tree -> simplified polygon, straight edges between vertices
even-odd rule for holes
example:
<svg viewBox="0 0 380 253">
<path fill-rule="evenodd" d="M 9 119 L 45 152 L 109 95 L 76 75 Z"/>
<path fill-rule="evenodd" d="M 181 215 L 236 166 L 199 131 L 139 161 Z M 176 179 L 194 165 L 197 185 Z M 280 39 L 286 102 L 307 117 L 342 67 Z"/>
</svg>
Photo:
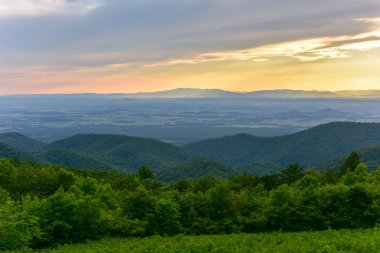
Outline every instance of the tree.
<svg viewBox="0 0 380 253">
<path fill-rule="evenodd" d="M 330 185 L 325 186 L 319 190 L 318 203 L 319 201 L 319 209 L 323 217 L 325 217 L 325 220 L 322 225 L 323 228 L 330 228 L 334 229 L 343 228 L 349 228 L 350 218 L 349 214 L 348 187 L 344 185 L 340 184 Z"/>
<path fill-rule="evenodd" d="M 346 159 L 342 165 L 340 169 L 340 174 L 343 175 L 350 171 L 355 171 L 356 167 L 361 163 L 361 160 L 359 154 L 355 151 L 353 151 Z"/>
<path fill-rule="evenodd" d="M 149 167 L 145 166 L 141 166 L 138 171 L 137 174 L 140 179 L 152 179 L 153 177 L 153 173 L 151 169 Z"/>
<path fill-rule="evenodd" d="M 41 235 L 41 231 L 39 227 L 38 220 L 36 216 L 31 215 L 23 210 L 23 208 L 21 204 L 12 200 L 11 198 L 8 198 L 5 203 L 0 204 L 0 251 L 7 250 L 14 250 L 28 247 L 31 243 L 34 238 L 39 238 Z"/>
<path fill-rule="evenodd" d="M 209 233 L 227 233 L 240 232 L 240 228 L 239 224 L 235 221 L 237 217 L 235 212 L 236 208 L 236 200 L 234 196 L 234 193 L 226 183 L 220 183 L 206 192 L 206 196 L 208 204 L 208 217 L 212 222 L 208 229 Z"/>
<path fill-rule="evenodd" d="M 290 185 L 298 180 L 303 177 L 303 172 L 304 166 L 301 165 L 297 163 L 293 163 L 295 164 L 289 164 L 288 167 L 287 167 L 281 171 L 281 177 L 284 183 L 286 183 Z"/>
<path fill-rule="evenodd" d="M 296 190 L 292 187 L 288 185 L 284 184 L 271 192 L 271 205 L 268 211 L 268 223 L 269 229 L 274 230 L 282 229 L 289 231 L 299 231 L 304 228 L 301 219 L 301 214 L 298 209 L 300 205 L 300 191 Z"/>
<path fill-rule="evenodd" d="M 179 221 L 180 219 L 180 215 L 178 210 L 179 208 L 178 204 L 169 199 L 163 198 L 158 200 L 155 206 L 153 214 L 149 216 L 149 229 L 151 234 L 168 235 L 174 235 L 179 233 L 181 225 Z"/>
<path fill-rule="evenodd" d="M 259 183 L 261 183 L 267 191 L 268 190 L 272 190 L 278 187 L 281 183 L 281 179 L 279 174 L 274 174 L 270 175 L 266 175 L 259 177 Z"/>
<path fill-rule="evenodd" d="M 155 203 L 155 199 L 153 193 L 149 191 L 141 184 L 135 191 L 122 195 L 121 206 L 124 212 L 124 215 L 133 220 L 137 219 L 141 220 L 145 219 L 147 215 L 153 213 Z"/>
<path fill-rule="evenodd" d="M 364 187 L 360 185 L 357 185 L 348 190 L 348 194 L 349 210 L 350 214 L 349 225 L 350 228 L 367 228 L 371 227 L 375 225 L 375 220 L 370 210 L 372 202 L 373 201 L 370 195 L 366 191 Z"/>
<path fill-rule="evenodd" d="M 312 175 L 305 175 L 304 177 L 297 181 L 296 186 L 303 190 L 308 189 L 312 189 L 317 188 L 320 184 L 318 178 Z"/>
</svg>

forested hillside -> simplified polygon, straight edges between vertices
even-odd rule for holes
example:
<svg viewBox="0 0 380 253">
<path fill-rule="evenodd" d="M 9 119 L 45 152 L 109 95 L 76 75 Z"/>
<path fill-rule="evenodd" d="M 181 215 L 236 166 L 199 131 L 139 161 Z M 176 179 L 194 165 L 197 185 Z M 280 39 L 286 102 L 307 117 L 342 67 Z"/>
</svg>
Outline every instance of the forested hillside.
<svg viewBox="0 0 380 253">
<path fill-rule="evenodd" d="M 27 247 L 39 249 L 69 243 L 84 242 L 105 237 L 142 237 L 154 235 L 172 235 L 181 234 L 194 235 L 244 233 L 278 231 L 314 231 L 330 229 L 355 228 L 371 228 L 380 222 L 380 195 L 378 188 L 380 181 L 380 170 L 367 173 L 367 166 L 356 159 L 347 158 L 339 173 L 328 172 L 320 173 L 314 170 L 305 170 L 298 164 L 291 164 L 278 174 L 257 177 L 247 173 L 226 179 L 219 179 L 212 177 L 203 177 L 199 179 L 181 180 L 175 183 L 163 184 L 152 178 L 152 171 L 146 167 L 141 167 L 135 175 L 129 175 L 108 171 L 67 169 L 49 165 L 38 165 L 28 162 L 0 159 L 0 250 L 13 250 Z"/>
<path fill-rule="evenodd" d="M 101 161 L 101 159 L 95 159 L 77 152 L 66 149 L 52 148 L 48 149 L 42 151 L 37 154 L 38 156 L 43 158 L 45 162 L 53 164 L 71 167 L 80 168 L 98 169 L 102 169 L 106 170 L 111 169 L 111 166 Z"/>
<path fill-rule="evenodd" d="M 235 167 L 235 170 L 240 173 L 248 172 L 249 173 L 256 175 L 265 175 L 269 174 L 278 173 L 283 167 L 275 163 L 269 161 L 266 162 L 256 162 L 239 165 L 240 166 Z"/>
<path fill-rule="evenodd" d="M 162 168 L 166 168 L 174 166 L 184 161 L 189 158 L 188 154 L 179 147 L 153 139 L 134 137 L 119 135 L 93 134 L 81 134 L 65 139 L 57 141 L 45 147 L 40 155 L 48 161 L 53 162 L 57 161 L 57 158 L 52 151 L 60 150 L 60 155 L 64 151 L 69 152 L 64 155 L 60 156 L 60 164 L 77 167 L 94 168 L 89 165 L 94 164 L 97 169 L 103 166 L 121 171 L 135 171 L 139 166 L 146 165 L 151 167 L 155 170 Z M 75 159 L 69 154 L 74 154 Z M 88 163 L 89 159 L 92 162 Z"/>
<path fill-rule="evenodd" d="M 45 144 L 45 143 L 38 141 L 21 134 L 14 132 L 10 132 L 12 133 L 4 133 L 0 134 L 0 142 L 3 143 L 7 144 L 23 151 L 28 152 L 32 152 L 37 151 L 46 145 Z"/>
<path fill-rule="evenodd" d="M 317 166 L 323 163 L 341 156 L 345 155 L 353 150 L 356 150 L 380 143 L 380 123 L 375 123 L 334 122 L 318 126 L 295 134 L 270 138 L 261 138 L 244 134 L 210 140 L 206 140 L 188 145 L 184 147 L 190 154 L 197 156 L 206 156 L 234 167 L 255 162 L 272 162 L 284 166 L 290 163 L 298 162 L 310 166 Z"/>
<path fill-rule="evenodd" d="M 32 155 L 26 152 L 24 152 L 7 144 L 3 143 L 0 142 L 0 158 L 10 158 L 24 160 L 28 160 L 33 161 L 37 159 Z"/>
<path fill-rule="evenodd" d="M 365 148 L 357 151 L 363 162 L 367 164 L 368 166 L 368 170 L 371 171 L 377 169 L 380 165 L 380 145 L 377 145 L 368 147 Z M 329 161 L 321 165 L 320 168 L 322 170 L 326 170 L 328 169 L 338 171 L 345 159 L 345 156 L 342 156 L 335 159 Z"/>
<path fill-rule="evenodd" d="M 315 127 L 295 134 L 271 138 L 261 138 L 244 134 L 226 137 L 219 139 L 206 140 L 180 147 L 153 139 L 120 135 L 98 134 L 80 134 L 45 145 L 28 137 L 14 133 L 0 135 L 7 143 L 0 141 L 0 157 L 28 160 L 44 164 L 48 163 L 71 167 L 95 169 L 114 170 L 132 173 L 144 165 L 149 166 L 156 174 L 159 179 L 167 181 L 189 178 L 196 178 L 209 175 L 222 178 L 246 172 L 256 175 L 264 175 L 278 172 L 291 163 L 301 163 L 307 168 L 316 167 L 322 170 L 338 170 L 344 159 L 351 151 L 357 150 L 365 163 L 367 163 L 370 171 L 376 169 L 380 163 L 380 123 L 372 123 L 336 122 Z M 24 150 L 36 150 L 28 153 Z M 30 144 L 30 148 L 26 147 Z"/>
<path fill-rule="evenodd" d="M 199 178 L 205 176 L 212 176 L 218 178 L 225 178 L 233 176 L 238 174 L 238 171 L 234 170 L 223 164 L 219 162 L 212 160 L 208 158 L 200 157 L 194 157 L 179 165 L 172 168 L 160 170 L 157 173 L 157 178 L 163 181 L 176 181 L 180 179 Z"/>
</svg>

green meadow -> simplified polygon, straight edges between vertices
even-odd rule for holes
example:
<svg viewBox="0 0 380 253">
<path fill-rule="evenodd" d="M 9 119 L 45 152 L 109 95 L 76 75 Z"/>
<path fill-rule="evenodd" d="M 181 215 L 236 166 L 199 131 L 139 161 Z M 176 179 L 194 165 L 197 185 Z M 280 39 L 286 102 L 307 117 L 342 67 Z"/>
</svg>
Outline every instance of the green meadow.
<svg viewBox="0 0 380 253">
<path fill-rule="evenodd" d="M 181 252 L 188 253 L 217 252 L 271 252 L 314 253 L 319 252 L 323 253 L 336 252 L 356 252 L 371 253 L 380 252 L 380 228 L 373 229 L 345 230 L 329 230 L 318 232 L 308 232 L 286 233 L 281 232 L 249 234 L 191 236 L 180 235 L 173 237 L 164 237 L 156 236 L 144 238 L 114 239 L 104 239 L 83 244 L 76 244 L 61 246 L 54 249 L 48 249 L 41 251 L 21 250 L 16 252 L 70 253 L 81 253 L 85 252 L 94 253 L 116 253 L 121 252 L 141 253 L 145 252 L 158 253 L 177 253 Z"/>
</svg>

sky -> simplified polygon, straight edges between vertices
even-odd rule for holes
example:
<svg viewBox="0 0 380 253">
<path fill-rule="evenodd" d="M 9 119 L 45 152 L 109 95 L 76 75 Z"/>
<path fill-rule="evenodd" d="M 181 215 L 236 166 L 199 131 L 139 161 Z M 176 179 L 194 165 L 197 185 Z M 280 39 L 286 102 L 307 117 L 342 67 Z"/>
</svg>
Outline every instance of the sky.
<svg viewBox="0 0 380 253">
<path fill-rule="evenodd" d="M 180 88 L 215 88 L 236 91 L 246 91 L 280 89 L 325 90 L 347 90 L 380 89 L 380 0 L 374 0 L 161 0 L 0 0 L 0 94 L 55 93 L 81 93 L 86 92 L 101 93 L 144 92 Z"/>
</svg>

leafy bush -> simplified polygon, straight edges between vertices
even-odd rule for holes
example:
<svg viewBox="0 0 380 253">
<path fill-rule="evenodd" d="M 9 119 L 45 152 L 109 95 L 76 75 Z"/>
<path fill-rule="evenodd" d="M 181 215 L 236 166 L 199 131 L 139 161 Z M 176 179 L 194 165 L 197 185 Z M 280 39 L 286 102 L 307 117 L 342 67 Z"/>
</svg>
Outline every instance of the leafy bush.
<svg viewBox="0 0 380 253">
<path fill-rule="evenodd" d="M 145 168 L 137 175 L 126 175 L 114 172 L 94 171 L 67 169 L 46 165 L 42 166 L 29 163 L 0 159 L 0 249 L 42 248 L 62 244 L 98 239 L 105 237 L 142 237 L 152 235 L 171 235 L 184 234 L 191 235 L 245 233 L 281 231 L 302 231 L 350 228 L 371 228 L 380 222 L 380 169 L 368 174 L 365 164 L 360 164 L 342 174 L 320 173 L 315 170 L 304 171 L 300 165 L 294 164 L 284 169 L 281 175 L 254 176 L 247 173 L 227 179 L 219 179 L 212 177 L 204 177 L 197 180 L 183 180 L 170 184 L 162 184 L 151 177 L 150 168 Z M 219 251 L 224 250 L 211 245 L 209 249 Z M 209 250 L 205 244 L 203 250 Z"/>
<path fill-rule="evenodd" d="M 39 226 L 37 217 L 25 212 L 20 204 L 8 198 L 7 200 L 0 205 L 0 250 L 13 250 L 28 247 L 31 243 L 32 239 L 39 238 L 41 235 L 41 231 Z"/>
</svg>

